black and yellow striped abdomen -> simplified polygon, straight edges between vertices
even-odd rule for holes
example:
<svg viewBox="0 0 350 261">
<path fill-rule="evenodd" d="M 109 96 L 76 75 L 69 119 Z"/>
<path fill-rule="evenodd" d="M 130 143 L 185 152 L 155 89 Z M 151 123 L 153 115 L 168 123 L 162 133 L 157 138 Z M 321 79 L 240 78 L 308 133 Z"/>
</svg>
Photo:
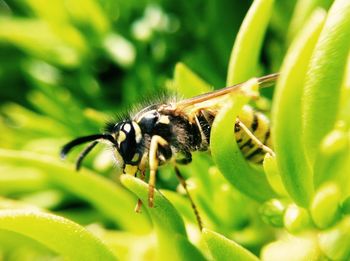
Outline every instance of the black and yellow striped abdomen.
<svg viewBox="0 0 350 261">
<path fill-rule="evenodd" d="M 272 147 L 270 135 L 270 122 L 268 118 L 263 114 L 254 110 L 254 109 L 249 106 L 245 106 L 240 114 L 238 118 L 250 131 L 259 141 L 270 148 Z M 252 162 L 257 163 L 261 163 L 263 160 L 266 152 L 255 142 L 251 138 L 237 123 L 235 126 L 235 136 L 239 147 L 246 159 Z"/>
<path fill-rule="evenodd" d="M 256 111 L 250 106 L 246 105 L 243 108 L 240 114 L 237 119 L 244 124 L 255 137 L 262 143 L 267 146 L 271 148 L 272 147 L 270 135 L 270 122 L 268 118 L 263 114 Z M 238 145 L 242 153 L 246 159 L 254 163 L 262 163 L 263 160 L 266 153 L 246 132 L 246 131 L 241 128 L 238 123 L 233 123 L 232 129 L 234 125 L 234 134 Z M 210 140 L 210 133 L 212 124 L 216 115 L 214 115 L 212 111 L 201 110 L 197 117 L 197 125 L 201 134 L 201 141 L 200 150 L 205 150 L 208 148 Z"/>
</svg>

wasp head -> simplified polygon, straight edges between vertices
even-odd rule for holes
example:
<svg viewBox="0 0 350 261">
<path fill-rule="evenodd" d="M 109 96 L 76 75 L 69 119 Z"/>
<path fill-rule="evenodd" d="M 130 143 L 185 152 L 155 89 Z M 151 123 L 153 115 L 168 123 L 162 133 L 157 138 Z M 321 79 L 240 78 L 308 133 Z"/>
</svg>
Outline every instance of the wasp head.
<svg viewBox="0 0 350 261">
<path fill-rule="evenodd" d="M 116 142 L 114 146 L 116 150 L 114 154 L 116 159 L 119 164 L 123 166 L 124 172 L 128 173 L 137 171 L 137 166 L 140 161 L 141 156 L 141 152 L 139 150 L 141 140 L 142 136 L 141 130 L 139 126 L 136 122 L 129 120 L 123 121 L 116 124 L 108 130 L 115 140 Z"/>
<path fill-rule="evenodd" d="M 107 133 L 103 134 L 95 134 L 78 138 L 73 140 L 65 145 L 63 147 L 61 151 L 61 157 L 65 158 L 72 148 L 84 143 L 91 142 L 81 153 L 78 158 L 76 162 L 76 168 L 78 171 L 80 167 L 83 160 L 90 151 L 101 141 L 106 141 L 111 144 L 114 150 L 114 155 L 118 165 L 122 168 L 124 173 L 136 174 L 138 164 L 142 155 L 138 151 L 139 145 L 142 137 L 141 132 L 139 125 L 135 122 L 130 120 L 126 120 L 112 125 L 108 124 L 106 128 Z"/>
</svg>

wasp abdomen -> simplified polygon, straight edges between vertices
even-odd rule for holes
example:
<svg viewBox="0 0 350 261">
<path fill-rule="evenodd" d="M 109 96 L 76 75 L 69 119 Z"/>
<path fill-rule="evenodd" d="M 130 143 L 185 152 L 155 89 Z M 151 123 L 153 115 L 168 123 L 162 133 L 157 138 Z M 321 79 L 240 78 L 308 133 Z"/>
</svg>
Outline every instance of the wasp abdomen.
<svg viewBox="0 0 350 261">
<path fill-rule="evenodd" d="M 242 111 L 238 118 L 239 121 L 243 123 L 256 138 L 263 144 L 271 148 L 270 133 L 270 124 L 269 120 L 266 116 L 261 113 L 255 111 L 249 106 L 245 106 Z M 261 163 L 264 157 L 266 152 L 248 135 L 246 131 L 241 128 L 237 122 L 235 128 L 235 136 L 238 144 L 244 156 L 250 161 L 257 163 Z"/>
<path fill-rule="evenodd" d="M 261 113 L 255 111 L 249 106 L 245 106 L 242 111 L 237 120 L 243 123 L 255 137 L 265 145 L 271 148 L 270 135 L 270 126 L 269 119 Z M 246 133 L 246 131 L 241 128 L 239 123 L 234 123 L 234 129 L 235 137 L 239 147 L 243 154 L 245 158 L 250 161 L 256 163 L 261 163 L 264 157 L 266 152 Z M 196 123 L 201 134 L 202 140 L 198 150 L 206 150 L 209 148 L 210 140 L 210 135 L 211 127 L 216 115 L 214 115 L 212 111 L 202 110 L 196 115 Z"/>
</svg>

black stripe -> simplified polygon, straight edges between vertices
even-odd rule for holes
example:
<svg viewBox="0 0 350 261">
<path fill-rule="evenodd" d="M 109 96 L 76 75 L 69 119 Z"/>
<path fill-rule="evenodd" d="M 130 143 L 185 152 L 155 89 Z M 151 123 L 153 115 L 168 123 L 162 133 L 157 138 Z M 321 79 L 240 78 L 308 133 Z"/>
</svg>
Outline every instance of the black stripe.
<svg viewBox="0 0 350 261">
<path fill-rule="evenodd" d="M 239 123 L 235 123 L 235 125 L 234 129 L 235 133 L 239 132 L 241 129 L 239 125 Z"/>
<path fill-rule="evenodd" d="M 248 146 L 251 147 L 252 143 L 252 139 L 250 137 L 248 141 L 247 141 L 241 146 L 240 147 L 241 151 L 244 147 Z"/>
<path fill-rule="evenodd" d="M 259 124 L 258 117 L 256 113 L 253 113 L 253 121 L 251 125 L 252 132 L 255 132 L 257 129 Z"/>
<path fill-rule="evenodd" d="M 269 128 L 265 134 L 265 137 L 263 143 L 264 144 L 266 144 L 268 139 L 269 139 L 270 135 L 270 130 Z"/>
<path fill-rule="evenodd" d="M 246 155 L 246 159 L 250 160 L 251 159 L 256 155 L 261 153 L 263 150 L 262 148 L 257 148 L 257 149 L 253 151 L 253 152 L 248 155 Z"/>
</svg>

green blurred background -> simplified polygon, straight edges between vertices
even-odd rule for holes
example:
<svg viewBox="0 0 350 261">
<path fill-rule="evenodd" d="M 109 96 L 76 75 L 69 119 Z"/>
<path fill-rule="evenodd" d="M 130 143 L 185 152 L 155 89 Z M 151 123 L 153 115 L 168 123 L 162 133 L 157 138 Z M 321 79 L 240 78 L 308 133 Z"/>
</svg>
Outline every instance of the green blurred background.
<svg viewBox="0 0 350 261">
<path fill-rule="evenodd" d="M 230 0 L 153 1 L 81 0 L 0 0 L 0 148 L 34 153 L 47 156 L 61 164 L 58 152 L 64 143 L 77 136 L 100 132 L 106 121 L 142 102 L 174 88 L 172 79 L 175 66 L 178 62 L 184 63 L 214 88 L 225 87 L 228 61 L 234 40 L 244 17 L 252 1 Z M 120 258 L 131 259 L 132 248 L 143 236 L 134 237 L 136 233 L 149 231 L 147 214 L 134 219 L 132 198 L 126 210 L 118 208 L 118 212 L 131 212 L 123 218 L 133 221 L 140 220 L 146 224 L 144 229 L 138 227 L 133 231 L 112 218 L 113 214 L 99 209 L 98 203 L 72 187 L 80 184 L 64 184 L 60 181 L 47 181 L 46 175 L 52 170 L 42 167 L 28 166 L 20 161 L 0 163 L 0 208 L 22 208 L 23 204 L 29 208 L 38 207 L 66 217 L 90 228 L 94 233 L 107 235 L 105 239 Z M 256 218 L 256 204 L 228 186 L 217 170 L 212 168 L 208 155 L 195 156 L 194 164 L 182 169 L 187 177 L 199 172 L 209 176 L 193 175 L 192 183 L 220 188 L 215 202 L 228 203 L 233 206 L 216 212 L 212 199 L 206 194 L 207 186 L 194 192 L 194 198 L 199 201 L 199 207 L 208 226 L 234 239 L 257 254 L 262 245 L 271 240 L 274 234 Z M 292 18 L 295 1 L 275 1 L 274 9 L 261 52 L 259 75 L 270 73 L 278 70 L 290 40 L 308 14 L 308 10 L 299 10 L 298 17 Z M 33 243 L 2 232 L 0 240 L 4 246 L 0 251 L 9 260 L 22 260 L 52 255 Z M 111 179 L 110 183 L 122 190 L 109 154 L 101 146 L 87 157 L 84 166 L 97 173 Z M 192 230 L 196 229 L 194 219 L 184 197 L 172 193 L 178 185 L 171 169 L 163 169 L 157 186 L 168 190 L 170 200 L 179 207 L 186 220 L 192 220 Z M 23 245 L 25 254 L 9 251 Z M 73 162 L 78 152 L 74 151 L 67 161 Z M 332 1 L 318 1 L 327 8 Z M 73 164 L 66 164 L 68 169 L 74 170 Z M 154 243 L 151 239 L 145 245 Z M 233 209 L 241 209 L 239 214 Z"/>
<path fill-rule="evenodd" d="M 212 86 L 219 88 L 225 86 L 228 60 L 236 34 L 250 5 L 251 1 L 167 1 L 99 1 L 95 0 L 77 1 L 41 1 L 37 0 L 19 1 L 2 1 L 0 3 L 0 73 L 1 133 L 0 146 L 4 148 L 32 150 L 56 156 L 60 145 L 73 137 L 101 131 L 104 122 L 122 111 L 162 93 L 170 86 L 175 64 L 179 62 L 183 62 Z M 287 43 L 285 31 L 292 13 L 294 1 L 277 1 L 261 56 L 261 74 L 278 70 Z"/>
</svg>

